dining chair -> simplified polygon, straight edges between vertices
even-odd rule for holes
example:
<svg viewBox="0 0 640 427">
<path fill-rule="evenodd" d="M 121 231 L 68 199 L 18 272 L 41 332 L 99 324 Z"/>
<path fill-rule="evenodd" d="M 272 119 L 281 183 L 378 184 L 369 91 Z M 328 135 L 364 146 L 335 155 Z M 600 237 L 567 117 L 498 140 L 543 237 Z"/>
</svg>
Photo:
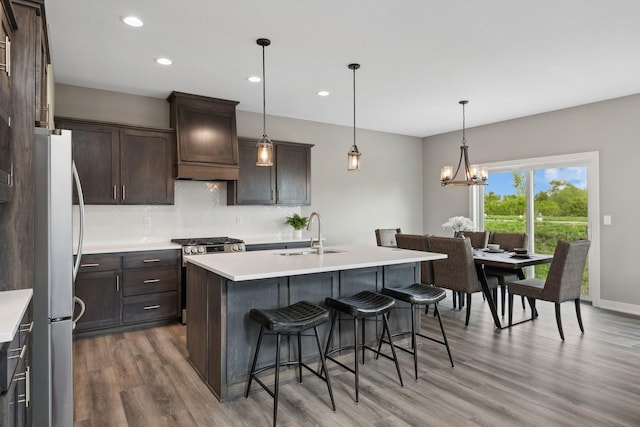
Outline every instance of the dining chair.
<svg viewBox="0 0 640 427">
<path fill-rule="evenodd" d="M 498 232 L 491 231 L 489 234 L 489 238 L 488 243 L 493 244 L 499 244 L 501 249 L 508 251 L 512 251 L 516 248 L 527 248 L 528 238 L 526 233 Z M 501 312 L 503 317 L 505 315 L 506 299 L 506 284 L 510 281 L 520 280 L 514 270 L 503 269 L 492 267 L 486 267 L 484 271 L 488 278 L 490 276 L 497 278 L 499 287 L 500 287 L 501 301 Z M 525 308 L 524 297 L 522 299 L 523 310 Z"/>
<path fill-rule="evenodd" d="M 533 278 L 508 282 L 507 286 L 509 297 L 509 326 L 512 326 L 513 302 L 513 295 L 520 295 L 528 298 L 532 312 L 531 320 L 535 320 L 536 314 L 535 305 L 537 300 L 541 300 L 555 303 L 556 322 L 561 339 L 564 341 L 564 337 L 561 319 L 560 306 L 562 302 L 574 300 L 577 318 L 581 332 L 584 333 L 580 310 L 580 298 L 583 272 L 585 267 L 588 251 L 590 247 L 590 240 L 581 240 L 571 242 L 559 241 L 556 246 L 548 274 L 546 280 Z"/>
<path fill-rule="evenodd" d="M 471 242 L 471 246 L 475 249 L 482 249 L 486 248 L 489 242 L 489 238 L 490 234 L 488 231 L 465 231 L 464 234 L 465 238 L 469 238 Z"/>
<path fill-rule="evenodd" d="M 407 234 L 399 233 L 395 235 L 398 248 L 405 249 L 430 252 L 429 235 Z M 421 283 L 424 284 L 429 285 L 433 284 L 433 270 L 432 261 L 421 261 Z"/>
<path fill-rule="evenodd" d="M 466 313 L 465 326 L 468 326 L 471 309 L 471 293 L 482 292 L 482 287 L 478 277 L 473 256 L 473 250 L 469 239 L 452 238 L 431 236 L 429 239 L 431 251 L 446 254 L 449 256 L 445 259 L 433 261 L 434 285 L 443 288 L 464 293 L 467 300 L 466 304 L 467 308 Z M 493 278 L 488 278 L 489 289 L 497 287 L 497 279 Z"/>
<path fill-rule="evenodd" d="M 396 228 L 394 229 L 376 229 L 375 232 L 377 246 L 390 247 L 397 247 L 396 240 L 396 234 L 401 233 L 401 228 Z"/>
</svg>

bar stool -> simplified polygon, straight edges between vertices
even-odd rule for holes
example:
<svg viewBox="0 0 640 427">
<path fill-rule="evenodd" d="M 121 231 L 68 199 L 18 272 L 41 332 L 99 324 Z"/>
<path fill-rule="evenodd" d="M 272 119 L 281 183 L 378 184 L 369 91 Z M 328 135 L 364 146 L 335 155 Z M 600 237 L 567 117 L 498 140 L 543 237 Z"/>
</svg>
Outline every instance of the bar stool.
<svg viewBox="0 0 640 427">
<path fill-rule="evenodd" d="M 411 331 L 396 333 L 391 336 L 398 336 L 411 334 L 411 350 L 400 346 L 396 348 L 413 355 L 415 379 L 418 380 L 418 369 L 417 348 L 416 335 L 443 345 L 446 347 L 452 368 L 454 364 L 438 308 L 438 302 L 445 298 L 446 294 L 445 290 L 434 286 L 430 286 L 417 283 L 404 288 L 383 288 L 381 292 L 386 295 L 390 296 L 397 300 L 410 304 L 411 314 Z M 437 316 L 442 334 L 443 340 L 436 339 L 416 332 L 416 323 L 415 307 L 424 305 L 429 307 L 430 303 L 434 305 L 435 316 Z M 417 322 L 420 319 L 418 310 Z M 380 341 L 379 350 L 382 343 Z"/>
<path fill-rule="evenodd" d="M 395 362 L 396 367 L 401 386 L 403 386 L 403 383 L 398 361 L 389 328 L 387 313 L 391 310 L 395 303 L 393 298 L 371 291 L 362 291 L 352 296 L 339 298 L 333 298 L 329 297 L 325 299 L 325 305 L 333 309 L 334 311 L 328 339 L 325 350 L 325 357 L 341 366 L 347 370 L 355 374 L 355 382 L 356 402 L 359 402 L 359 374 L 358 349 L 362 347 L 362 363 L 364 366 L 365 360 L 365 348 L 375 353 Z M 366 345 L 365 342 L 365 323 L 364 319 L 379 316 L 380 314 L 383 318 L 383 329 L 381 337 L 386 333 L 389 341 L 393 356 L 392 357 L 380 352 L 380 344 L 377 350 Z M 354 345 L 350 346 L 344 346 L 330 350 L 334 326 L 339 313 L 347 314 L 353 317 L 354 325 Z M 331 356 L 333 354 L 349 348 L 354 348 L 354 359 L 355 365 L 353 370 Z M 362 326 L 362 342 L 358 343 L 358 323 L 359 319 L 363 319 Z"/>
<path fill-rule="evenodd" d="M 326 382 L 333 410 L 336 410 L 333 394 L 325 359 L 320 342 L 317 327 L 329 320 L 329 312 L 320 306 L 303 301 L 282 308 L 266 310 L 256 309 L 251 309 L 248 316 L 261 325 L 258 341 L 244 398 L 248 397 L 253 378 L 274 398 L 273 421 L 273 426 L 276 426 L 277 419 L 279 380 L 280 366 L 298 365 L 298 381 L 302 384 L 302 367 L 304 367 Z M 316 341 L 321 363 L 321 373 L 317 373 L 314 369 L 302 362 L 301 341 L 302 332 L 312 328 L 314 329 Z M 264 333 L 276 336 L 276 363 L 256 370 L 256 365 Z M 280 343 L 282 334 L 297 334 L 298 360 L 294 361 L 280 362 Z M 275 367 L 275 382 L 273 391 L 258 378 L 257 374 Z M 265 329 L 272 331 L 265 333 Z"/>
</svg>

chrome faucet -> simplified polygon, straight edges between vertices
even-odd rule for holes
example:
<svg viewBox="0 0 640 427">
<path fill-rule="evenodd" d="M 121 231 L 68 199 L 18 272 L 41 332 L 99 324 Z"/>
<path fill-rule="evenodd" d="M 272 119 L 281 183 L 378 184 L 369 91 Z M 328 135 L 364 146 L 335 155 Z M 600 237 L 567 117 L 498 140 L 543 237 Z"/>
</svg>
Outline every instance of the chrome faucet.
<svg viewBox="0 0 640 427">
<path fill-rule="evenodd" d="M 317 217 L 318 229 L 318 238 L 315 242 L 312 236 L 310 244 L 311 249 L 316 249 L 318 255 L 323 255 L 323 246 L 321 232 L 321 226 L 320 215 L 315 211 L 310 214 L 308 218 L 307 231 L 309 231 L 312 223 L 313 217 Z"/>
</svg>

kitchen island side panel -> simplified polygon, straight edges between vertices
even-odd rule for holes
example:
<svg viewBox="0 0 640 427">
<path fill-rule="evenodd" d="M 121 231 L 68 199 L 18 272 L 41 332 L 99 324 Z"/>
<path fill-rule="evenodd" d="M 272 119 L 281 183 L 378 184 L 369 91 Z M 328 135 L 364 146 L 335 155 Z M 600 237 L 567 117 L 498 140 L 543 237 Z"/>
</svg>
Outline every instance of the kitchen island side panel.
<svg viewBox="0 0 640 427">
<path fill-rule="evenodd" d="M 188 281 L 188 303 L 206 305 L 205 316 L 189 316 L 187 328 L 187 342 L 192 343 L 195 338 L 189 336 L 190 332 L 199 332 L 200 341 L 203 335 L 196 322 L 205 330 L 206 348 L 189 344 L 189 359 L 220 401 L 232 400 L 243 395 L 257 342 L 260 326 L 248 317 L 251 308 L 273 309 L 286 306 L 303 300 L 322 305 L 326 297 L 338 297 L 352 295 L 363 290 L 379 291 L 387 281 L 395 286 L 405 286 L 415 282 L 414 271 L 419 271 L 419 263 L 407 263 L 392 269 L 380 266 L 357 269 L 234 282 L 193 264 L 188 263 Z M 353 322 L 347 315 L 334 332 L 334 344 L 353 344 Z M 272 365 L 275 361 L 275 337 L 264 336 L 257 367 Z M 283 337 L 281 341 L 281 361 L 295 360 L 297 356 L 297 342 L 294 336 L 289 339 Z M 302 356 L 308 362 L 317 358 L 317 346 L 314 338 L 302 338 Z M 382 330 L 382 324 L 371 320 L 367 322 L 366 339 L 369 345 L 375 344 L 377 336 Z M 200 291 L 192 292 L 189 278 L 195 277 L 199 287 L 204 274 L 207 289 L 204 295 Z M 322 347 L 326 344 L 329 322 L 319 328 Z M 294 370 L 284 370 L 281 374 L 281 382 L 294 377 Z M 391 316 L 404 319 L 404 323 L 408 324 L 409 312 L 404 310 Z M 264 372 L 264 380 L 268 385 L 273 383 L 272 372 Z M 206 367 L 202 368 L 196 362 L 206 358 Z M 204 354 L 191 354 L 196 350 Z"/>
</svg>

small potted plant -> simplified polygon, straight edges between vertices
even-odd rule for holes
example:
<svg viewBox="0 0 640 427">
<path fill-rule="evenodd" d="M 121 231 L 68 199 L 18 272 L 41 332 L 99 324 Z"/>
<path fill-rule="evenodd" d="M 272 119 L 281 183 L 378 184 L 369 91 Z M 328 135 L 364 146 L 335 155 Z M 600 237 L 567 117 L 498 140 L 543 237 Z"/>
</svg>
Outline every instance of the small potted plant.
<svg viewBox="0 0 640 427">
<path fill-rule="evenodd" d="M 308 218 L 301 216 L 297 213 L 293 213 L 293 214 L 287 217 L 285 223 L 289 225 L 294 228 L 293 234 L 294 238 L 302 238 L 302 230 L 306 227 L 308 222 Z"/>
</svg>

